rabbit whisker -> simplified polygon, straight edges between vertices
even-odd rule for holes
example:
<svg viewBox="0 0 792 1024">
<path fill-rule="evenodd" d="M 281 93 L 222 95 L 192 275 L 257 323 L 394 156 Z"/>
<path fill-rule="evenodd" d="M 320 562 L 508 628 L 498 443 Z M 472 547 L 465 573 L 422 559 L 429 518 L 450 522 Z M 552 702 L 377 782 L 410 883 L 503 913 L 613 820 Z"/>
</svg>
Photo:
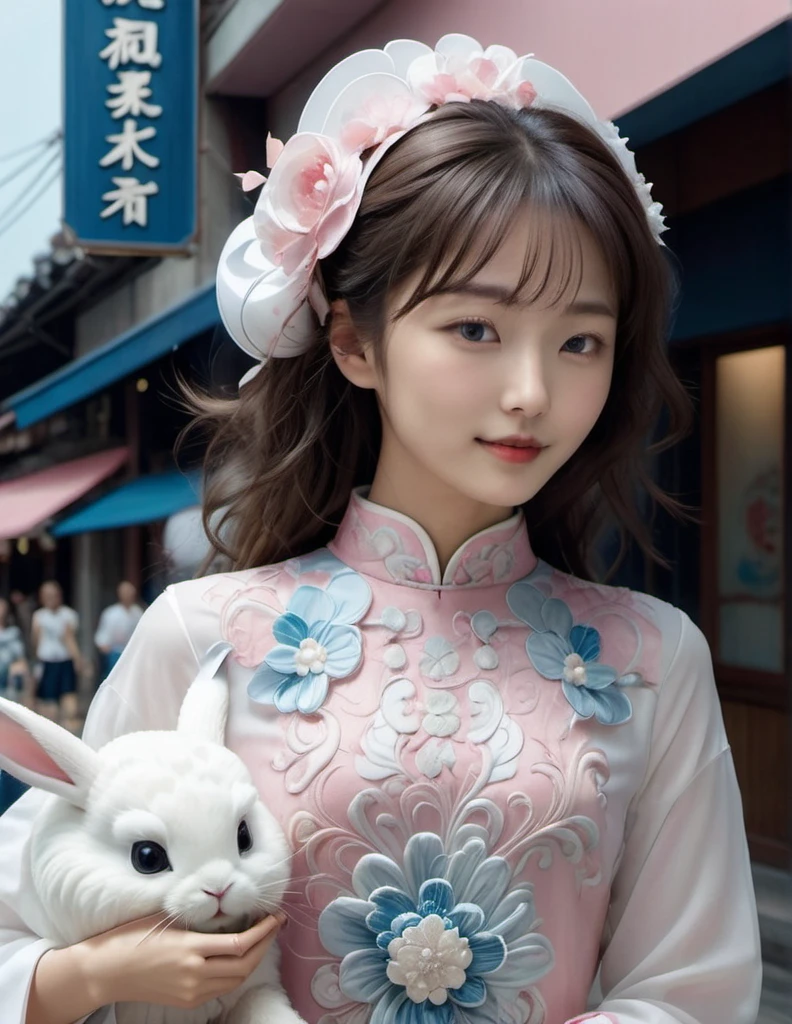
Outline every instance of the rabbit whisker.
<svg viewBox="0 0 792 1024">
<path fill-rule="evenodd" d="M 303 908 L 294 908 L 290 906 L 288 917 L 302 928 L 315 931 L 316 929 L 316 916 L 307 911 L 304 911 Z"/>
<path fill-rule="evenodd" d="M 155 933 L 160 934 L 166 930 L 169 926 L 177 921 L 182 916 L 179 912 L 170 914 L 163 920 L 159 921 L 139 940 L 138 945 L 140 945 Z"/>
</svg>

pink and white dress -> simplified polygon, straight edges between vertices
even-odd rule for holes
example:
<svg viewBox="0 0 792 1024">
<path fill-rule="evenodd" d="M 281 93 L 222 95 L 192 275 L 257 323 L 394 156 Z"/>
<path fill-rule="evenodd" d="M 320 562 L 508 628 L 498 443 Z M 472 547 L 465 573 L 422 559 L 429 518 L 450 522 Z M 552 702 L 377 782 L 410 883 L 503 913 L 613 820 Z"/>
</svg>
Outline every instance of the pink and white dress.
<svg viewBox="0 0 792 1024">
<path fill-rule="evenodd" d="M 151 606 L 91 710 L 84 737 L 96 747 L 127 730 L 175 727 L 178 708 L 204 652 L 219 639 L 234 644 L 227 744 L 243 758 L 287 834 L 294 852 L 288 928 L 281 934 L 283 982 L 297 1009 L 310 1024 L 557 1024 L 588 1019 L 604 1024 L 753 1024 L 762 976 L 757 921 L 740 799 L 705 640 L 684 613 L 652 597 L 577 580 L 535 559 L 521 515 L 474 535 L 455 553 L 442 577 L 430 538 L 415 521 L 370 502 L 358 491 L 330 547 L 281 564 L 177 584 Z M 25 867 L 26 837 L 39 797 L 28 793 L 0 822 L 0 984 L 4 1024 L 23 1024 L 30 975 L 47 942 Z M 109 1007 L 90 1019 L 107 1024 L 115 1019 Z"/>
</svg>

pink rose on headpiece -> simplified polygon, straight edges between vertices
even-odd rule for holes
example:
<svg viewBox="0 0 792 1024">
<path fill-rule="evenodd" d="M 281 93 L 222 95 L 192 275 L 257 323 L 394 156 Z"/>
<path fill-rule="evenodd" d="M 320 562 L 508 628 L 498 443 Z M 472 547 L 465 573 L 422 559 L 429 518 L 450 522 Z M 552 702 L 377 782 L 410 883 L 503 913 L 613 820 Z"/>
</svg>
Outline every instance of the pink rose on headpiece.
<svg viewBox="0 0 792 1024">
<path fill-rule="evenodd" d="M 306 133 L 294 136 L 286 143 L 259 198 L 254 214 L 255 229 L 265 257 L 289 275 L 302 266 L 313 263 L 333 251 L 349 230 L 360 203 L 361 162 L 359 156 L 348 152 L 330 137 Z"/>
</svg>

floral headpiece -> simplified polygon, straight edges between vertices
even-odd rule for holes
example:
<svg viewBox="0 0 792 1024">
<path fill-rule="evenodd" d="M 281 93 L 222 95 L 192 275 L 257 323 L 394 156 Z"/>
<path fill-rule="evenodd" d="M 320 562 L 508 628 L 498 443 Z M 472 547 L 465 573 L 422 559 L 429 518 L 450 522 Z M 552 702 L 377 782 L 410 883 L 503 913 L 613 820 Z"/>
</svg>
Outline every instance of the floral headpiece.
<svg viewBox="0 0 792 1024">
<path fill-rule="evenodd" d="M 292 357 L 307 351 L 315 338 L 317 322 L 324 324 L 329 308 L 316 263 L 336 249 L 350 229 L 361 202 L 366 180 L 389 147 L 445 103 L 486 100 L 514 109 L 531 107 L 556 109 L 574 117 L 593 129 L 611 149 L 636 189 L 657 242 L 665 228 L 661 204 L 652 201 L 651 186 L 637 170 L 634 157 L 613 123 L 600 121 L 589 104 L 563 75 L 548 65 L 495 44 L 484 50 L 477 41 L 459 33 L 442 37 L 434 50 L 415 40 L 394 40 L 381 50 L 371 49 L 352 54 L 330 70 L 308 98 L 295 135 L 285 144 L 267 137 L 268 180 L 253 170 L 241 176 L 245 190 L 264 184 L 253 213 L 232 232 L 220 257 L 217 279 L 218 304 L 224 324 L 237 344 L 260 362 L 239 383 L 249 381 L 268 357 Z"/>
</svg>

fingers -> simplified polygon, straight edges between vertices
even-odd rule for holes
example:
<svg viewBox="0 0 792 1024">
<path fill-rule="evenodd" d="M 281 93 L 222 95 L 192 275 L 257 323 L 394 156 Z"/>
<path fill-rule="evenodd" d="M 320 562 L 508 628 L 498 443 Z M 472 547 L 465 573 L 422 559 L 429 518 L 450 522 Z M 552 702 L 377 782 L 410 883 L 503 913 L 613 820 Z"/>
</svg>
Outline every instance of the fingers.
<svg viewBox="0 0 792 1024">
<path fill-rule="evenodd" d="M 215 999 L 227 995 L 237 989 L 241 983 L 240 978 L 232 976 L 231 977 L 213 978 L 207 981 L 198 991 L 198 995 L 194 1001 L 195 1007 L 200 1006 L 207 1002 L 211 999 Z"/>
<path fill-rule="evenodd" d="M 252 947 L 241 957 L 229 956 L 220 956 L 208 957 L 205 962 L 205 976 L 216 981 L 225 978 L 235 978 L 238 983 L 252 973 L 267 953 L 276 937 L 276 933 L 272 931 Z"/>
<path fill-rule="evenodd" d="M 206 934 L 202 933 L 196 937 L 196 948 L 201 955 L 207 958 L 229 957 L 240 958 L 245 956 L 251 948 L 272 934 L 276 933 L 279 927 L 279 922 L 276 917 L 269 915 L 255 925 L 241 933 L 215 934 Z"/>
</svg>

